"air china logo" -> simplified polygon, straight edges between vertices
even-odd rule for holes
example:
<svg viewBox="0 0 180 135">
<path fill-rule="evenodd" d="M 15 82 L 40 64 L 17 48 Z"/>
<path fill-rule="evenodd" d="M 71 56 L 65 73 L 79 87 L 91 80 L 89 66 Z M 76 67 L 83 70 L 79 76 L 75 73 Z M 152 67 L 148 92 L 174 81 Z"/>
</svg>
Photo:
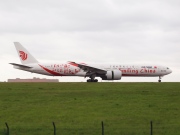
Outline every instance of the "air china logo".
<svg viewBox="0 0 180 135">
<path fill-rule="evenodd" d="M 20 56 L 23 61 L 25 61 L 28 57 L 28 56 L 25 52 L 21 51 L 19 51 Z"/>
</svg>

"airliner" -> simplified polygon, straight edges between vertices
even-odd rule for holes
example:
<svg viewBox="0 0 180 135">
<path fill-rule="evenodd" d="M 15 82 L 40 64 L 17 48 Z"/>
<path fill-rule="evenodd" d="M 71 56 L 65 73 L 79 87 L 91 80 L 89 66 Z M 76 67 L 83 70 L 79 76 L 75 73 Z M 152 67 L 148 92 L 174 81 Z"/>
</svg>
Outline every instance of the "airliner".
<svg viewBox="0 0 180 135">
<path fill-rule="evenodd" d="M 113 64 L 89 64 L 82 62 L 68 61 L 64 63 L 57 62 L 55 63 L 41 63 L 36 60 L 19 42 L 14 42 L 15 47 L 17 51 L 19 57 L 21 61 L 21 64 L 13 63 L 9 63 L 16 69 L 27 71 L 32 73 L 36 73 L 44 75 L 53 76 L 75 76 L 84 77 L 88 77 L 90 78 L 86 81 L 89 82 L 98 82 L 98 80 L 94 78 L 99 77 L 103 79 L 101 80 L 120 80 L 123 76 L 130 77 L 159 77 L 158 83 L 159 82 L 161 82 L 161 78 L 166 75 L 173 73 L 171 69 L 165 66 L 149 65 L 133 65 Z"/>
</svg>

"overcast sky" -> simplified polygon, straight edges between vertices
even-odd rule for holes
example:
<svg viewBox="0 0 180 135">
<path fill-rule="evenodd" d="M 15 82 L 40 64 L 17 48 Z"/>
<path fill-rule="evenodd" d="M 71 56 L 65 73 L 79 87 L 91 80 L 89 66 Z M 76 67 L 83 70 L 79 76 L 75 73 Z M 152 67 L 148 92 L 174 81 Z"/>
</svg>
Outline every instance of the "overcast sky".
<svg viewBox="0 0 180 135">
<path fill-rule="evenodd" d="M 54 78 L 36 74 L 32 74 L 27 72 L 14 69 L 9 63 L 21 63 L 16 52 L 13 42 L 18 41 L 29 50 L 38 60 L 43 62 L 48 61 L 75 61 L 99 63 L 132 64 L 153 64 L 168 66 L 173 70 L 173 73 L 163 78 L 162 81 L 167 82 L 180 81 L 180 0 L 75 0 L 8 0 L 4 1 L 0 0 L 0 60 L 1 64 L 0 69 L 1 73 L 0 77 L 0 81 L 7 81 L 8 78 L 30 78 L 34 77 L 47 78 Z M 138 81 L 157 82 L 158 78 L 128 78 L 124 77 L 121 81 Z M 86 81 L 86 79 L 77 77 L 73 78 L 65 77 L 53 77 L 63 81 Z"/>
</svg>

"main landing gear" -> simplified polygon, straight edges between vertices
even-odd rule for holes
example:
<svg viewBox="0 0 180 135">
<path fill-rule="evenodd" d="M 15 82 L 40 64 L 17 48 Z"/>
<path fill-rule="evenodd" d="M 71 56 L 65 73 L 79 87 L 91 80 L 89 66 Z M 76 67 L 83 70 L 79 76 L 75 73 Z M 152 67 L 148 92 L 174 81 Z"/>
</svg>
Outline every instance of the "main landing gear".
<svg viewBox="0 0 180 135">
<path fill-rule="evenodd" d="M 159 78 L 158 82 L 161 82 L 161 76 L 159 76 Z"/>
<path fill-rule="evenodd" d="M 86 81 L 89 82 L 98 82 L 98 80 L 96 78 L 95 80 L 96 74 L 93 74 L 89 77 L 91 78 Z"/>
<path fill-rule="evenodd" d="M 87 82 L 98 82 L 98 80 L 97 79 L 91 80 L 93 79 L 88 79 Z"/>
</svg>

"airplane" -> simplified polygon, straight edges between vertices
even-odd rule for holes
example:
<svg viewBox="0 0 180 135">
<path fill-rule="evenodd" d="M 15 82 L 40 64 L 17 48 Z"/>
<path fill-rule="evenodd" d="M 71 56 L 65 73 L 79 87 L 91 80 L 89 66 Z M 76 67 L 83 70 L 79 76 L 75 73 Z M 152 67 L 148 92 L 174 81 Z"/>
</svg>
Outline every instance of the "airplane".
<svg viewBox="0 0 180 135">
<path fill-rule="evenodd" d="M 16 69 L 27 71 L 33 73 L 34 73 L 51 76 L 75 76 L 84 77 L 88 77 L 90 78 L 86 81 L 89 82 L 98 82 L 98 80 L 94 78 L 99 77 L 103 79 L 101 80 L 120 80 L 123 76 L 130 77 L 159 77 L 158 83 L 159 82 L 161 82 L 161 78 L 166 75 L 173 73 L 171 69 L 165 66 L 149 65 L 137 65 L 109 64 L 92 64 L 82 63 L 71 61 L 70 61 L 63 63 L 41 63 L 36 60 L 19 42 L 14 42 L 14 44 L 18 54 L 21 61 L 21 64 L 12 63 L 8 63 L 11 64 Z"/>
</svg>

